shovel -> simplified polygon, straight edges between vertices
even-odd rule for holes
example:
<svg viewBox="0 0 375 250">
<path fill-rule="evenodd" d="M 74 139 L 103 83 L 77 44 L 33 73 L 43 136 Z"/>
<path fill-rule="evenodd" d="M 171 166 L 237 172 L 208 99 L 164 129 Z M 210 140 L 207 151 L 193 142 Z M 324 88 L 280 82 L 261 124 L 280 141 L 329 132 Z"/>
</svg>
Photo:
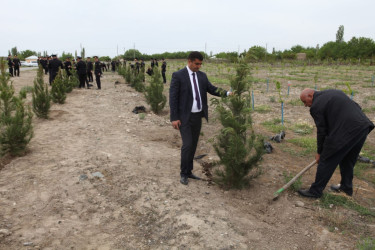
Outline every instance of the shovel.
<svg viewBox="0 0 375 250">
<path fill-rule="evenodd" d="M 274 201 L 278 199 L 279 195 L 295 182 L 298 178 L 311 168 L 313 166 L 317 163 L 315 159 L 313 162 L 312 162 L 301 171 L 292 179 L 286 184 L 281 188 L 274 193 L 274 197 L 273 199 Z"/>
</svg>

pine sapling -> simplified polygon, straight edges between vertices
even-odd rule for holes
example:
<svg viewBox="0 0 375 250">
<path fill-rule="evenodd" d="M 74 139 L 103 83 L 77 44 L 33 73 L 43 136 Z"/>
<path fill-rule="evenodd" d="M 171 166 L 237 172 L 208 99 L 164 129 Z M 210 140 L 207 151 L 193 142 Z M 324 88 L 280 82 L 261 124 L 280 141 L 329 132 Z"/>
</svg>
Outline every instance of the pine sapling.
<svg viewBox="0 0 375 250">
<path fill-rule="evenodd" d="M 167 96 L 163 95 L 164 86 L 159 69 L 156 67 L 154 67 L 153 74 L 151 77 L 151 81 L 150 85 L 146 87 L 145 94 L 146 99 L 147 103 L 151 106 L 151 110 L 155 113 L 157 114 L 165 107 L 166 101 L 166 97 Z"/>
<path fill-rule="evenodd" d="M 44 81 L 44 74 L 42 66 L 39 66 L 38 73 L 37 71 L 37 76 L 34 80 L 34 86 L 32 94 L 32 100 L 33 110 L 36 115 L 41 118 L 48 119 L 48 116 L 51 105 L 51 97 L 49 91 L 48 86 Z"/>
<path fill-rule="evenodd" d="M 214 148 L 220 160 L 215 163 L 217 167 L 215 181 L 227 188 L 241 188 L 247 185 L 251 179 L 259 175 L 260 172 L 257 164 L 264 152 L 263 145 L 263 139 L 255 134 L 252 125 L 250 96 L 249 91 L 251 83 L 247 77 L 249 73 L 247 64 L 242 63 L 236 68 L 237 73 L 235 77 L 231 79 L 231 87 L 233 95 L 220 99 L 213 99 L 213 103 L 216 107 L 216 111 L 219 119 L 222 125 L 222 128 L 214 144 Z"/>
<path fill-rule="evenodd" d="M 32 114 L 30 106 L 24 104 L 25 93 L 20 93 L 19 97 L 14 95 L 15 91 L 10 81 L 9 75 L 5 71 L 5 64 L 3 60 L 1 60 L 0 65 L 1 70 L 0 83 L 0 151 L 1 155 L 8 153 L 12 155 L 20 155 L 25 152 L 27 145 L 30 141 L 33 135 L 32 118 Z"/>
<path fill-rule="evenodd" d="M 56 103 L 63 104 L 65 101 L 66 97 L 66 93 L 65 86 L 63 83 L 62 79 L 61 70 L 59 70 L 59 72 L 54 81 L 52 82 L 51 95 L 53 102 Z"/>
</svg>

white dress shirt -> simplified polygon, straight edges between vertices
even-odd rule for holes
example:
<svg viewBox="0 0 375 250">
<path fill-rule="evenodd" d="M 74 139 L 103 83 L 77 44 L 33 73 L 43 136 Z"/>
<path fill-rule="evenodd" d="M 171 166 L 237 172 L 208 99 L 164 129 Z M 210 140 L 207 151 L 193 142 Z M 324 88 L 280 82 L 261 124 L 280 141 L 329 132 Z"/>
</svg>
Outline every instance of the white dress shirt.
<svg viewBox="0 0 375 250">
<path fill-rule="evenodd" d="M 201 96 L 199 88 L 199 84 L 197 74 L 197 72 L 192 72 L 188 66 L 186 66 L 187 69 L 189 74 L 190 80 L 193 96 L 193 103 L 191 111 L 193 113 L 201 112 L 202 111 L 202 103 Z M 200 100 L 201 108 L 199 109 L 198 110 L 197 104 L 195 91 L 194 86 L 193 75 L 191 74 L 195 73 L 195 78 L 197 85 Z"/>
</svg>

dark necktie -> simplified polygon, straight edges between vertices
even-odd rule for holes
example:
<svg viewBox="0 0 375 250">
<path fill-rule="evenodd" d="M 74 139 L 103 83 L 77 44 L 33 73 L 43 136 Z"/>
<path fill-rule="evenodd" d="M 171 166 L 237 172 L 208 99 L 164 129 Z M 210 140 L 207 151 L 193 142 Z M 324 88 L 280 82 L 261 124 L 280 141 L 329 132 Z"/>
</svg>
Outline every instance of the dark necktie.
<svg viewBox="0 0 375 250">
<path fill-rule="evenodd" d="M 195 98 L 197 102 L 197 107 L 200 111 L 201 107 L 200 98 L 198 88 L 195 77 L 195 72 L 192 73 L 193 77 L 194 88 L 195 94 Z"/>
</svg>

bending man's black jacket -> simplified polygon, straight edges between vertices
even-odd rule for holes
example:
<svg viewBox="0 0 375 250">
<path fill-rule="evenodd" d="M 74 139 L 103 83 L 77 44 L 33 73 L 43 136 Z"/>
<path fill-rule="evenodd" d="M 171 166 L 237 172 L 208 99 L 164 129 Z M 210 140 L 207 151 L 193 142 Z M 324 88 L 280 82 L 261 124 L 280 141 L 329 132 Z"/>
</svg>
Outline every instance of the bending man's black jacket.
<svg viewBox="0 0 375 250">
<path fill-rule="evenodd" d="M 322 91 L 315 91 L 313 98 L 313 102 L 310 108 L 310 113 L 314 120 L 317 128 L 317 153 L 320 154 L 322 159 L 330 156 L 357 138 L 362 133 L 366 130 L 369 132 L 374 128 L 374 125 L 362 111 L 360 106 L 341 91 L 337 90 L 326 90 Z"/>
<path fill-rule="evenodd" d="M 193 92 L 189 74 L 187 69 L 185 66 L 184 68 L 172 74 L 172 78 L 170 86 L 170 121 L 180 120 L 182 124 L 186 124 L 189 120 L 193 103 Z M 208 120 L 207 92 L 213 95 L 217 96 L 221 96 L 225 91 L 216 87 L 210 83 L 205 73 L 198 71 L 196 73 L 198 80 L 199 89 L 200 93 L 202 106 L 202 110 L 204 113 L 204 117 Z"/>
</svg>

